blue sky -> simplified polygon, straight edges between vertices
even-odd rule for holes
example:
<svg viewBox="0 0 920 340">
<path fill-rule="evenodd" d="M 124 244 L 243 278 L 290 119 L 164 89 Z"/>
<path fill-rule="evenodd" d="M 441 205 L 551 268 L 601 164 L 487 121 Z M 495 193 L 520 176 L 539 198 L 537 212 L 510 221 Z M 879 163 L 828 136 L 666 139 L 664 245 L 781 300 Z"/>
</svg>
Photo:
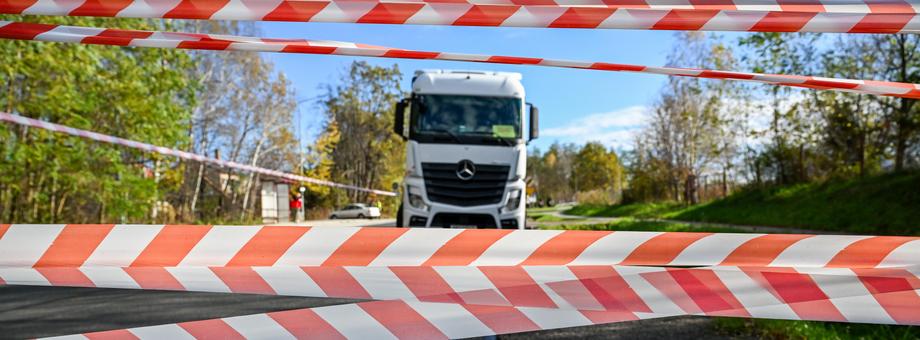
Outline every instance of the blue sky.
<svg viewBox="0 0 920 340">
<path fill-rule="evenodd" d="M 265 54 L 293 83 L 299 99 L 312 98 L 322 93 L 320 87 L 324 84 L 334 84 L 347 66 L 354 60 L 364 60 L 376 65 L 398 64 L 405 75 L 402 86 L 408 90 L 410 75 L 414 70 L 428 68 L 492 70 L 522 72 L 528 101 L 536 104 L 541 110 L 541 138 L 531 145 L 544 149 L 554 141 L 582 143 L 589 140 L 600 140 L 617 149 L 628 143 L 629 131 L 634 130 L 641 122 L 644 107 L 651 102 L 666 79 L 662 76 L 629 73 L 550 68 L 535 66 L 497 65 L 472 63 L 314 55 Z M 369 25 L 310 23 L 259 23 L 264 37 L 349 41 L 400 48 L 435 51 L 520 56 L 657 65 L 663 65 L 673 41 L 673 33 L 665 31 L 644 31 L 468 27 L 401 25 Z M 311 141 L 321 124 L 321 114 L 315 106 L 305 104 L 300 107 L 300 124 L 307 143 Z"/>
</svg>

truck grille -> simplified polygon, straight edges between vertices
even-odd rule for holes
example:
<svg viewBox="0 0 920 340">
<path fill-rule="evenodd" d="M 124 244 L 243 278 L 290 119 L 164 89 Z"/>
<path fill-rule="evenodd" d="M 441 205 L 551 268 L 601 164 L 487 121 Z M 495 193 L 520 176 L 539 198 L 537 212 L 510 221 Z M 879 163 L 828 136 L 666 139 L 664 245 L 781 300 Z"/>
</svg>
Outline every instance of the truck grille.
<svg viewBox="0 0 920 340">
<path fill-rule="evenodd" d="M 466 214 L 444 213 L 439 213 L 434 216 L 431 227 L 438 227 L 449 228 L 454 225 L 469 226 L 474 226 L 478 229 L 495 229 L 497 228 L 495 220 L 491 215 L 483 214 Z"/>
<path fill-rule="evenodd" d="M 476 170 L 474 176 L 468 180 L 461 180 L 457 175 L 458 163 L 422 163 L 422 170 L 428 199 L 436 202 L 459 206 L 473 206 L 494 204 L 501 202 L 510 169 L 508 165 L 495 165 L 475 164 Z"/>
</svg>

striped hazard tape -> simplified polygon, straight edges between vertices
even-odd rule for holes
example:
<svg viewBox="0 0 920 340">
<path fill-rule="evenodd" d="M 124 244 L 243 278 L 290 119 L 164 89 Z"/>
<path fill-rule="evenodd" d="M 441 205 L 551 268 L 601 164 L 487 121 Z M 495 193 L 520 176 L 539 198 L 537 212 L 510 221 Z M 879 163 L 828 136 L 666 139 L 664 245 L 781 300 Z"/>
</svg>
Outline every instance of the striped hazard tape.
<svg viewBox="0 0 920 340">
<path fill-rule="evenodd" d="M 507 306 L 564 309 L 588 312 L 603 311 L 634 314 L 734 316 L 739 317 L 774 317 L 790 319 L 920 325 L 919 268 L 857 269 L 835 268 L 710 267 L 697 269 L 621 266 L 499 266 L 479 267 L 457 266 L 435 267 L 310 267 L 277 266 L 273 267 L 102 267 L 0 268 L 0 279 L 8 285 L 28 285 L 144 289 L 383 300 L 398 300 L 490 306 Z"/>
<path fill-rule="evenodd" d="M 343 305 L 251 315 L 87 334 L 91 338 L 108 335 L 133 336 L 143 339 L 182 336 L 186 338 L 207 338 L 219 334 L 223 337 L 246 338 L 351 338 L 355 339 L 372 338 L 425 339 L 461 338 L 620 322 L 674 316 L 683 314 L 629 313 L 619 311 L 586 311 L 532 307 L 496 306 L 438 303 L 408 300 L 386 300 Z M 767 318 L 797 320 L 801 319 L 793 313 L 784 318 L 778 310 L 789 309 L 787 304 L 764 305 L 760 313 Z M 840 299 L 799 302 L 800 309 L 805 310 L 843 303 L 854 302 L 865 297 L 856 297 L 852 302 Z M 859 313 L 852 315 L 852 322 L 878 322 L 879 317 L 871 311 L 854 308 Z M 825 315 L 811 320 L 835 320 Z M 725 315 L 738 314 L 731 310 L 725 310 Z M 910 312 L 918 312 L 915 306 Z M 822 311 L 815 309 L 816 314 Z M 893 295 L 887 298 L 897 298 Z"/>
<path fill-rule="evenodd" d="M 13 14 L 227 20 L 243 20 L 437 25 L 611 29 L 685 30 L 776 32 L 910 33 L 916 33 L 920 27 L 916 14 L 920 5 L 914 0 L 777 1 L 771 0 L 686 1 L 616 0 L 541 0 L 379 1 L 227 0 L 171 0 L 163 1 L 141 0 L 100 1 L 90 0 L 48 1 L 28 0 L 0 0 L 0 13 Z"/>
<path fill-rule="evenodd" d="M 121 330 L 84 335 L 159 338 L 168 336 L 269 338 L 279 336 L 434 338 L 456 338 L 626 321 L 680 315 L 699 315 L 916 325 L 920 322 L 920 238 L 915 237 L 532 230 L 483 230 L 375 228 L 326 228 L 263 226 L 87 225 L 13 225 L 0 225 L 0 282 L 5 284 L 147 289 L 370 299 L 378 301 Z"/>
<path fill-rule="evenodd" d="M 628 321 L 682 315 L 700 315 L 913 325 L 920 325 L 920 297 L 917 285 L 909 286 L 904 278 L 862 276 L 858 278 L 842 273 L 811 275 L 771 268 L 766 271 L 744 271 L 735 269 L 703 270 L 678 269 L 672 270 L 648 269 L 641 277 L 627 276 L 627 284 L 611 285 L 600 279 L 586 279 L 550 283 L 557 299 L 570 305 L 553 307 L 542 306 L 530 307 L 508 304 L 473 303 L 406 298 L 235 317 L 87 334 L 89 338 L 108 336 L 150 338 L 176 337 L 193 338 L 231 337 L 236 338 L 390 338 L 415 339 L 459 338 Z M 533 293 L 527 285 L 491 291 L 509 298 Z M 637 286 L 644 295 L 634 299 L 628 285 Z M 587 305 L 605 307 L 592 310 L 581 308 Z M 464 294 L 484 293 L 480 291 L 468 291 Z M 733 287 L 719 286 L 729 282 Z M 916 273 L 909 276 L 916 282 Z"/>
<path fill-rule="evenodd" d="M 868 80 L 858 80 L 791 75 L 786 75 L 665 67 L 657 67 L 599 62 L 560 60 L 526 57 L 480 55 L 408 50 L 343 42 L 290 39 L 264 39 L 249 37 L 111 29 L 0 21 L 0 38 L 27 40 L 144 47 L 272 52 L 310 54 L 323 54 L 410 59 L 424 59 L 502 64 L 515 64 L 592 70 L 633 72 L 674 76 L 758 82 L 775 85 L 815 89 L 841 91 L 908 98 L 920 99 L 920 85 L 905 83 Z"/>
<path fill-rule="evenodd" d="M 326 266 L 525 266 L 542 265 L 719 266 L 809 267 L 820 268 L 888 268 L 920 265 L 920 240 L 916 237 L 655 232 L 625 232 L 564 230 L 466 230 L 462 229 L 321 227 L 130 225 L 13 225 L 0 226 L 0 267 L 147 267 Z"/>
<path fill-rule="evenodd" d="M 201 155 L 178 150 L 144 143 L 74 128 L 8 113 L 0 112 L 0 120 L 21 125 L 45 129 L 51 131 L 63 133 L 100 142 L 123 146 L 144 151 L 205 163 L 221 167 L 235 169 L 247 172 L 256 173 L 297 182 L 303 182 L 350 190 L 370 192 L 380 195 L 389 196 L 397 195 L 392 192 L 365 188 L 297 175 L 235 162 L 211 158 Z"/>
</svg>

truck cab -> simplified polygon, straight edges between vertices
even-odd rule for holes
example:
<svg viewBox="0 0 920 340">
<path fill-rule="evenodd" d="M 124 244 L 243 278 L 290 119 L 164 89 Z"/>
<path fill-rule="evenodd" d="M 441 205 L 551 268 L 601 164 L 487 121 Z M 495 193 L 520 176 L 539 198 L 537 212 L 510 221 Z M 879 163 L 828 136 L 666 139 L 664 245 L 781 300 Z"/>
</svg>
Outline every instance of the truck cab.
<svg viewBox="0 0 920 340">
<path fill-rule="evenodd" d="M 525 225 L 525 189 L 527 143 L 538 136 L 538 109 L 532 105 L 526 104 L 521 74 L 502 72 L 430 70 L 417 71 L 413 77 L 411 97 L 401 100 L 396 106 L 394 131 L 406 140 L 406 174 L 402 184 L 401 203 L 397 218 L 397 227 L 487 228 L 522 229 Z M 529 112 L 529 129 L 525 140 L 525 111 Z"/>
</svg>

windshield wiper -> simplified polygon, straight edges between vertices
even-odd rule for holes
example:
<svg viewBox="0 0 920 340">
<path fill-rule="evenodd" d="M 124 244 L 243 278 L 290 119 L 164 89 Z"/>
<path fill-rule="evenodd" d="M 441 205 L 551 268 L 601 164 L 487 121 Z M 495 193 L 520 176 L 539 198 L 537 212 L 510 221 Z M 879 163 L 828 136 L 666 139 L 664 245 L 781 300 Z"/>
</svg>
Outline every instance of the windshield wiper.
<svg viewBox="0 0 920 340">
<path fill-rule="evenodd" d="M 431 130 L 426 130 L 428 131 L 438 133 L 445 134 L 451 137 L 456 143 L 461 144 L 463 143 L 460 137 L 453 132 L 445 129 L 435 129 Z"/>
<path fill-rule="evenodd" d="M 512 147 L 514 146 L 514 143 L 509 139 L 504 137 L 498 136 L 494 136 L 492 137 L 500 141 L 507 146 Z"/>
<path fill-rule="evenodd" d="M 492 134 L 485 132 L 473 132 L 472 134 L 478 135 L 486 137 L 490 137 L 495 139 L 499 141 L 503 144 L 507 146 L 512 147 L 514 146 L 514 142 L 511 139 Z"/>
</svg>

